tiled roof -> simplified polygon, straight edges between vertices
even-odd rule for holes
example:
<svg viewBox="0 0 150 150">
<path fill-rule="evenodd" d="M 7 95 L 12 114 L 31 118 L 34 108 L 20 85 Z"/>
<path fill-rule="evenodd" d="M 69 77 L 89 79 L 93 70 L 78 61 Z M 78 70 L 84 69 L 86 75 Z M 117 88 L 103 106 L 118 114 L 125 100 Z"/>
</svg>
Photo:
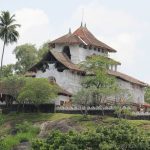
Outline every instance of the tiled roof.
<svg viewBox="0 0 150 150">
<path fill-rule="evenodd" d="M 117 51 L 104 43 L 100 41 L 85 27 L 81 27 L 83 26 L 79 27 L 76 31 L 71 34 L 72 33 L 69 33 L 49 43 L 52 44 L 67 44 L 65 43 L 70 44 L 81 44 L 91 46 L 93 46 L 104 49 L 110 52 L 115 52 Z"/>
<path fill-rule="evenodd" d="M 81 70 L 78 66 L 74 64 L 66 57 L 65 58 L 65 54 L 64 56 L 63 53 L 55 51 L 51 51 L 53 55 L 57 60 L 63 64 L 69 69 L 83 72 L 83 70 Z M 138 80 L 130 76 L 123 73 L 117 71 L 113 71 L 109 70 L 108 72 L 109 74 L 121 79 L 129 82 L 143 86 L 148 86 L 143 82 Z"/>
<path fill-rule="evenodd" d="M 77 37 L 79 36 L 77 36 L 69 33 L 65 35 L 49 43 L 51 44 L 52 43 L 65 44 L 78 44 L 83 42 Z"/>
<path fill-rule="evenodd" d="M 109 74 L 121 79 L 129 82 L 132 83 L 142 86 L 147 86 L 147 84 L 141 81 L 130 76 L 120 72 L 116 71 L 111 71 L 109 70 L 108 72 Z"/>
<path fill-rule="evenodd" d="M 77 35 L 79 37 L 88 45 L 92 45 L 102 48 L 106 49 L 111 52 L 115 52 L 117 51 L 104 43 L 98 40 L 87 28 L 88 27 L 81 27 L 77 29 L 73 34 L 73 35 Z"/>
<path fill-rule="evenodd" d="M 61 52 L 59 52 L 55 50 L 51 50 L 50 53 L 54 56 L 56 60 L 65 66 L 69 69 L 73 71 L 82 72 L 80 73 L 85 73 L 85 71 L 81 69 L 80 68 L 78 65 L 72 63 L 70 59 Z M 131 83 L 136 84 L 142 86 L 147 86 L 147 84 L 141 81 L 130 76 L 123 73 L 117 71 L 113 71 L 109 70 L 108 72 L 109 74 L 121 79 Z M 34 67 L 31 69 L 29 70 L 32 71 Z"/>
<path fill-rule="evenodd" d="M 72 63 L 70 59 L 66 56 L 65 55 L 64 53 L 56 51 L 57 50 L 51 50 L 50 52 L 55 58 L 55 59 L 61 63 L 69 69 L 74 71 L 83 72 L 84 72 L 84 71 L 80 69 L 78 65 Z"/>
</svg>

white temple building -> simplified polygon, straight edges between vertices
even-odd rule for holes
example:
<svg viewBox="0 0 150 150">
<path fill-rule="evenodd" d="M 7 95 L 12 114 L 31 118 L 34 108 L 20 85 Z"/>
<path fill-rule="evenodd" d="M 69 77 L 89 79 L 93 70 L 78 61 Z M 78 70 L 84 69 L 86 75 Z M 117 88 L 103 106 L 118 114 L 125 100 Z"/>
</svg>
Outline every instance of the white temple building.
<svg viewBox="0 0 150 150">
<path fill-rule="evenodd" d="M 49 78 L 49 80 L 52 80 L 56 82 L 61 88 L 62 89 L 57 99 L 56 104 L 59 105 L 63 104 L 65 101 L 69 101 L 70 97 L 75 93 L 81 89 L 81 80 L 85 77 L 86 73 L 82 70 L 80 68 L 78 64 L 86 60 L 87 56 L 96 55 L 102 55 L 106 57 L 108 57 L 109 52 L 110 53 L 116 53 L 116 50 L 112 48 L 104 43 L 100 41 L 88 30 L 86 26 L 81 26 L 71 34 L 71 31 L 65 35 L 56 39 L 49 43 L 50 50 L 39 63 L 36 64 L 29 70 L 32 75 L 37 78 Z M 118 71 L 117 70 L 117 66 L 122 64 L 116 61 L 116 65 L 110 67 L 109 74 L 115 76 L 117 79 L 119 86 L 130 91 L 130 93 L 132 96 L 132 100 L 131 100 L 133 103 L 144 104 L 144 90 L 145 86 L 147 86 L 145 83 L 125 74 Z"/>
</svg>

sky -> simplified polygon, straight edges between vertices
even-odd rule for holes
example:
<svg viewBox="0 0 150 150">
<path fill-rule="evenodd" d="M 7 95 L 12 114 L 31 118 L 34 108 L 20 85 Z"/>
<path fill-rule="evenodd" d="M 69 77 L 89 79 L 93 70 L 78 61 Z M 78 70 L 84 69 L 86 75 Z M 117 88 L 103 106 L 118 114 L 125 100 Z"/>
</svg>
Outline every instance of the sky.
<svg viewBox="0 0 150 150">
<path fill-rule="evenodd" d="M 0 11 L 4 11 L 8 10 L 11 14 L 15 14 L 16 16 L 17 23 L 21 24 L 21 28 L 19 29 L 20 37 L 17 43 L 7 46 L 4 57 L 4 64 L 15 63 L 16 60 L 14 54 L 11 54 L 16 46 L 27 43 L 35 44 L 38 47 L 42 45 L 45 41 L 53 40 L 58 37 L 68 32 L 70 27 L 72 31 L 73 31 L 79 27 L 83 16 L 83 23 L 86 23 L 87 27 L 98 39 L 112 47 L 117 50 L 117 53 L 111 54 L 109 56 L 121 62 L 123 64 L 119 67 L 119 71 L 130 75 L 138 79 L 150 84 L 150 10 L 149 8 L 150 4 L 149 0 L 106 0 L 0 0 Z M 1 55 L 3 43 L 0 39 L 0 53 Z M 84 9 L 84 15 L 82 14 Z"/>
</svg>

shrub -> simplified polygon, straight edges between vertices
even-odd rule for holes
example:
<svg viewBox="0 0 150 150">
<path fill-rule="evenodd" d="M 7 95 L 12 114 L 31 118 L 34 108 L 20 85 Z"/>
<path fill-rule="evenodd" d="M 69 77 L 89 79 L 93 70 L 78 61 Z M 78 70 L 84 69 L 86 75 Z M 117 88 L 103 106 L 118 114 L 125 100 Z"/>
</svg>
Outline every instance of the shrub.
<svg viewBox="0 0 150 150">
<path fill-rule="evenodd" d="M 18 132 L 23 133 L 29 132 L 34 133 L 38 133 L 39 132 L 39 128 L 34 126 L 30 123 L 26 121 L 24 121 L 24 122 L 20 124 L 16 124 L 16 127 L 15 128 Z"/>
<path fill-rule="evenodd" d="M 8 135 L 2 139 L 0 141 L 0 150 L 10 150 L 15 146 L 22 142 L 25 142 L 30 141 L 34 138 L 35 138 L 39 131 L 39 128 L 34 126 L 30 123 L 26 121 L 21 124 L 17 124 L 15 128 L 16 132 L 17 131 L 15 135 Z"/>
<path fill-rule="evenodd" d="M 4 119 L 2 114 L 0 114 L 0 124 L 1 126 L 4 122 Z"/>
<path fill-rule="evenodd" d="M 132 149 L 141 150 L 145 150 L 149 149 L 150 145 L 150 140 L 147 134 L 140 131 L 135 127 L 133 125 L 129 125 L 127 121 L 119 121 L 118 123 L 109 127 L 100 126 L 94 131 L 88 131 L 80 133 L 71 131 L 67 133 L 63 133 L 59 131 L 53 131 L 46 140 L 37 140 L 33 141 L 32 146 L 33 150 L 57 150 L 55 149 L 62 150 L 79 150 L 77 149 L 84 150 L 121 150 L 119 149 L 128 150 L 134 150 Z"/>
</svg>

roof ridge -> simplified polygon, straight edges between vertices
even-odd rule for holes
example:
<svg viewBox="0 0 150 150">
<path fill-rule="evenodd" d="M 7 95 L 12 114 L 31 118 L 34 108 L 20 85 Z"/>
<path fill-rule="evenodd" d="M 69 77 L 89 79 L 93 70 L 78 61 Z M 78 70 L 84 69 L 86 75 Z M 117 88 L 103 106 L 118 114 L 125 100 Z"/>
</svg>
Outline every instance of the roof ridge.
<svg viewBox="0 0 150 150">
<path fill-rule="evenodd" d="M 143 86 L 147 86 L 147 84 L 141 81 L 140 80 L 133 77 L 124 73 L 117 71 L 108 70 L 108 73 L 115 76 L 119 77 L 129 82 L 131 82 L 135 84 L 139 84 Z"/>
<path fill-rule="evenodd" d="M 91 42 L 88 38 L 84 31 L 84 27 L 83 30 L 82 30 L 84 35 L 85 35 L 87 39 L 91 44 Z M 87 31 L 89 32 L 88 29 Z"/>
</svg>

